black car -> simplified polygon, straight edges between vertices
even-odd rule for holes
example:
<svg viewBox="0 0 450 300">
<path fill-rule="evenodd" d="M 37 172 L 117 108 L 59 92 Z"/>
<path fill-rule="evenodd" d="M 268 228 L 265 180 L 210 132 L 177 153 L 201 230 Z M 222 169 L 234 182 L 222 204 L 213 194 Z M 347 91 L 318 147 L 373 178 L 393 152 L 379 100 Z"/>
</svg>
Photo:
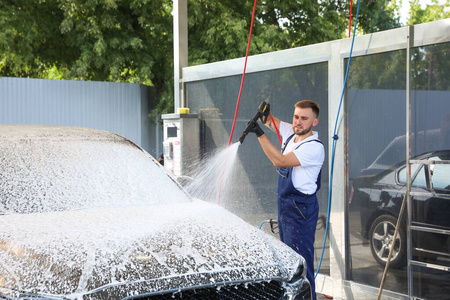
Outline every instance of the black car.
<svg viewBox="0 0 450 300">
<path fill-rule="evenodd" d="M 425 153 L 413 158 L 411 165 L 411 214 L 412 225 L 440 230 L 441 233 L 413 230 L 412 238 L 413 258 L 429 262 L 438 260 L 444 260 L 443 264 L 450 264 L 450 240 L 445 232 L 450 230 L 450 164 L 443 162 L 450 160 L 450 150 L 444 150 Z M 371 252 L 376 261 L 382 265 L 386 263 L 394 234 L 399 213 L 406 190 L 407 172 L 406 163 L 403 162 L 376 175 L 358 177 L 353 180 L 350 201 L 350 206 L 353 210 L 360 211 L 361 227 L 361 234 L 364 239 L 369 241 Z M 407 210 L 405 209 L 393 251 L 390 266 L 400 268 L 406 264 L 406 226 Z"/>
<path fill-rule="evenodd" d="M 303 258 L 277 239 L 254 227 L 217 205 L 192 198 L 157 161 L 141 148 L 126 138 L 109 132 L 77 127 L 19 125 L 0 125 L 0 299 L 245 299 L 311 299 L 310 285 L 306 277 L 306 266 Z"/>
</svg>

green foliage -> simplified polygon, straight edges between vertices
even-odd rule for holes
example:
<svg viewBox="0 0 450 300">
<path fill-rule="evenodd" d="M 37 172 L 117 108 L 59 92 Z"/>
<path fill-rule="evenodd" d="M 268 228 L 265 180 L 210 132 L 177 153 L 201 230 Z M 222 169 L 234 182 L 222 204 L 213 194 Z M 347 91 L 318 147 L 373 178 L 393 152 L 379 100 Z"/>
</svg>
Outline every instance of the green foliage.
<svg viewBox="0 0 450 300">
<path fill-rule="evenodd" d="M 173 51 L 172 33 L 171 0 L 151 0 L 146 1 L 130 0 L 126 1 L 112 0 L 99 1 L 93 0 L 69 0 L 19 1 L 0 1 L 0 27 L 3 28 L 0 34 L 0 75 L 6 76 L 48 78 L 53 77 L 67 79 L 94 80 L 145 83 L 143 84 L 154 85 L 159 98 L 170 95 L 168 82 L 173 82 L 173 69 L 170 55 Z"/>
<path fill-rule="evenodd" d="M 351 66 L 349 74 L 348 87 L 352 89 L 392 89 L 405 90 L 406 86 L 406 50 L 395 51 L 378 54 L 352 58 Z M 413 48 L 411 55 L 411 81 L 413 90 L 431 90 L 446 91 L 450 90 L 450 80 L 448 73 L 450 60 L 449 59 L 450 47 L 448 43 L 444 43 Z"/>
<path fill-rule="evenodd" d="M 430 4 L 426 5 L 426 6 L 423 10 L 420 5 L 419 0 L 411 0 L 410 3 L 410 12 L 409 10 L 410 17 L 408 20 L 407 25 L 411 25 L 424 23 L 443 19 L 450 18 L 450 4 L 449 0 L 444 0 L 446 1 L 442 4 L 439 3 L 443 1 L 436 0 L 432 0 Z"/>
<path fill-rule="evenodd" d="M 257 2 L 256 15 L 249 54 L 252 55 L 318 43 L 342 38 L 348 27 L 349 1 L 324 1 L 310 0 L 298 1 L 273 0 Z M 245 56 L 247 45 L 254 1 L 220 0 L 222 1 L 192 0 L 189 4 L 189 58 L 190 64 L 200 64 Z M 361 1 L 361 6 L 358 22 L 362 32 L 369 33 L 399 27 L 398 17 L 394 18 L 395 7 L 388 6 L 389 1 Z M 355 18 L 357 1 L 354 2 L 353 19 Z"/>
<path fill-rule="evenodd" d="M 389 1 L 366 0 L 368 1 L 361 1 L 360 12 L 360 16 L 358 19 L 358 26 L 362 29 L 362 33 L 370 33 L 387 30 L 400 27 L 399 17 L 398 17 L 396 12 L 398 9 L 396 2 L 392 3 L 388 0 Z"/>
<path fill-rule="evenodd" d="M 171 112 L 173 105 L 173 31 L 172 0 L 0 0 L 0 76 L 112 81 L 141 83 L 153 86 L 157 96 L 157 113 Z M 257 2 L 256 15 L 249 54 L 253 55 L 342 38 L 348 27 L 349 1 L 333 0 L 265 0 Z M 243 57 L 246 51 L 254 1 L 245 0 L 188 0 L 189 42 L 189 61 L 191 65 Z M 396 6 L 389 0 L 369 0 L 361 2 L 359 21 L 360 32 L 368 33 L 400 26 L 395 16 Z M 356 14 L 356 6 L 358 2 L 354 1 L 353 18 Z"/>
<path fill-rule="evenodd" d="M 405 89 L 406 85 L 406 50 L 397 50 L 397 51 L 365 56 L 356 57 L 352 58 L 350 71 L 348 77 L 348 87 L 352 89 Z"/>
<path fill-rule="evenodd" d="M 450 78 L 448 74 L 450 67 L 450 61 L 449 57 L 450 51 L 450 47 L 449 43 L 445 43 L 441 44 L 437 44 L 423 47 L 414 48 L 412 54 L 412 89 L 417 90 L 431 90 L 450 91 Z"/>
<path fill-rule="evenodd" d="M 352 58 L 352 65 L 350 69 L 348 87 L 355 89 L 399 89 L 404 90 L 406 87 L 406 50 L 399 50 L 392 52 L 360 57 Z M 450 90 L 450 79 L 448 79 L 448 71 L 449 67 L 448 53 L 450 53 L 448 43 L 444 43 L 422 47 L 414 48 L 412 53 L 411 62 L 412 90 Z M 427 5 L 426 8 L 422 9 L 418 0 L 411 0 L 410 17 L 408 23 L 410 25 L 432 21 L 450 17 L 449 7 L 449 0 L 446 0 L 445 4 L 440 5 L 438 0 L 433 0 L 431 5 Z M 393 2 L 393 6 L 398 5 Z"/>
</svg>

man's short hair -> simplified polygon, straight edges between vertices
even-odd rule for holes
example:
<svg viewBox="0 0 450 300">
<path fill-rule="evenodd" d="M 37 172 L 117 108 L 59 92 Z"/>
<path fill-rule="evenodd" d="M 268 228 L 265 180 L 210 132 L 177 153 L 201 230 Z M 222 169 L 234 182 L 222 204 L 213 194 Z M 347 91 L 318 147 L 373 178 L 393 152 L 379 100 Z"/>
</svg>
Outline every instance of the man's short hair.
<svg viewBox="0 0 450 300">
<path fill-rule="evenodd" d="M 315 114 L 317 119 L 319 117 L 320 109 L 319 104 L 311 100 L 301 100 L 303 101 L 298 101 L 295 105 L 296 108 L 303 108 L 301 109 L 307 108 L 311 108 Z"/>
</svg>

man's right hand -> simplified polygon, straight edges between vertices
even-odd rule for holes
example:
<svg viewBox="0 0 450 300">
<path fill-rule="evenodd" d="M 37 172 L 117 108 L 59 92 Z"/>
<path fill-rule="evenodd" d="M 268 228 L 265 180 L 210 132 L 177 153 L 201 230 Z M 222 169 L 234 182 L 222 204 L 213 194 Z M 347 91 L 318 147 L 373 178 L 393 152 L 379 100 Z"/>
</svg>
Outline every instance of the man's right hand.
<svg viewBox="0 0 450 300">
<path fill-rule="evenodd" d="M 270 104 L 265 104 L 264 107 L 260 107 L 260 113 L 259 120 L 262 122 L 260 123 L 266 124 L 267 121 L 270 115 Z"/>
</svg>

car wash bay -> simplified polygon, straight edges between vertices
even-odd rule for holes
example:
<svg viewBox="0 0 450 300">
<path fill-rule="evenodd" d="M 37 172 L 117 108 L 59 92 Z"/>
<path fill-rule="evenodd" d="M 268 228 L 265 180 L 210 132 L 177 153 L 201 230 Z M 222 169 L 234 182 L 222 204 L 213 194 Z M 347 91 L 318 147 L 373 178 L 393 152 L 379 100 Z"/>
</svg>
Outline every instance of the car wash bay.
<svg viewBox="0 0 450 300">
<path fill-rule="evenodd" d="M 450 108 L 448 65 L 450 20 L 443 20 L 414 26 L 410 39 L 411 28 L 403 28 L 356 37 L 346 86 L 344 82 L 351 45 L 351 38 L 249 57 L 245 84 L 235 130 L 237 139 L 263 99 L 270 103 L 273 114 L 282 120 L 291 121 L 294 102 L 303 99 L 313 99 L 321 105 L 321 116 L 317 130 L 326 150 L 326 161 L 322 170 L 322 187 L 318 194 L 320 210 L 315 242 L 316 270 L 321 266 L 316 281 L 317 292 L 339 299 L 376 299 L 384 269 L 380 261 L 386 258 L 384 248 L 393 234 L 391 218 L 373 218 L 372 212 L 389 212 L 392 216 L 398 213 L 406 185 L 406 145 L 409 132 L 412 177 L 411 192 L 416 193 L 406 214 L 420 227 L 431 224 L 432 234 L 408 239 L 408 231 L 404 227 L 403 236 L 417 248 L 432 247 L 411 254 L 421 264 L 390 267 L 385 281 L 382 299 L 409 299 L 409 285 L 413 285 L 412 296 L 426 299 L 443 299 L 449 292 L 449 269 L 448 209 L 449 177 L 446 152 L 449 148 Z M 9 97 L 14 104 L 5 101 L 1 110 L 3 123 L 46 123 L 83 126 L 110 130 L 127 136 L 157 157 L 161 152 L 157 128 L 153 136 L 147 117 L 149 110 L 145 106 L 146 87 L 122 83 L 90 83 L 33 79 L 1 78 L 3 96 L 12 90 L 18 90 L 21 97 Z M 189 117 L 196 118 L 198 127 L 187 136 L 189 147 L 200 149 L 200 160 L 216 149 L 227 146 L 233 121 L 244 62 L 244 58 L 235 60 L 182 68 L 184 106 L 190 109 Z M 238 150 L 231 186 L 232 195 L 222 205 L 241 216 L 256 227 L 265 220 L 276 219 L 276 172 L 261 150 L 254 136 L 249 136 Z M 85 110 L 93 117 L 77 110 L 105 99 L 106 106 L 116 102 L 117 113 L 104 114 L 100 104 Z M 40 107 L 47 114 L 37 113 L 29 99 L 38 96 Z M 49 97 L 47 83 L 55 84 L 59 92 L 56 98 Z M 85 83 L 94 93 L 89 97 L 79 92 Z M 71 109 L 64 109 L 61 101 L 67 93 Z M 276 134 L 265 131 L 274 144 L 279 143 Z M 325 229 L 327 214 L 329 218 L 328 236 L 324 247 Z M 134 109 L 130 108 L 129 97 L 136 100 Z M 373 252 L 368 238 L 370 231 L 373 238 Z M 263 223 L 262 230 L 270 231 L 268 223 Z M 409 74 L 411 89 L 406 87 Z M 122 109 L 122 101 L 130 111 Z M 76 102 L 82 95 L 84 103 Z M 194 136 L 199 142 L 192 146 Z M 49 118 L 52 111 L 56 119 Z M 20 115 L 23 119 L 13 118 Z"/>
<path fill-rule="evenodd" d="M 383 276 L 384 267 L 405 191 L 411 189 L 409 203 L 406 207 L 393 253 L 395 263 L 389 268 L 384 284 L 383 299 L 407 299 L 413 297 L 428 299 L 442 298 L 450 292 L 449 229 L 449 183 L 450 174 L 448 160 L 450 121 L 450 101 L 448 64 L 450 21 L 444 20 L 355 37 L 353 48 L 351 38 L 249 57 L 245 82 L 235 128 L 237 139 L 262 101 L 269 101 L 273 115 L 284 121 L 291 122 L 294 103 L 299 100 L 312 99 L 321 105 L 320 123 L 316 128 L 327 152 L 322 174 L 322 187 L 318 194 L 320 210 L 315 243 L 316 269 L 321 266 L 316 280 L 317 292 L 339 299 L 375 299 Z M 182 68 L 181 107 L 190 108 L 189 117 L 198 117 L 200 158 L 215 149 L 227 146 L 233 122 L 244 62 L 243 58 L 235 60 Z M 255 137 L 249 136 L 239 148 L 229 201 L 221 204 L 256 226 L 265 220 L 276 219 L 276 191 L 277 173 L 258 145 Z M 277 134 L 265 130 L 273 144 L 279 144 Z M 324 244 L 327 215 L 329 219 L 328 235 Z M 408 182 L 407 164 L 411 166 L 411 183 Z M 271 231 L 265 223 L 261 229 Z"/>
</svg>

